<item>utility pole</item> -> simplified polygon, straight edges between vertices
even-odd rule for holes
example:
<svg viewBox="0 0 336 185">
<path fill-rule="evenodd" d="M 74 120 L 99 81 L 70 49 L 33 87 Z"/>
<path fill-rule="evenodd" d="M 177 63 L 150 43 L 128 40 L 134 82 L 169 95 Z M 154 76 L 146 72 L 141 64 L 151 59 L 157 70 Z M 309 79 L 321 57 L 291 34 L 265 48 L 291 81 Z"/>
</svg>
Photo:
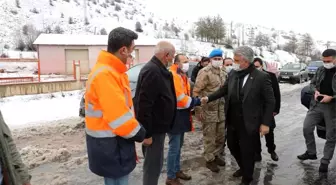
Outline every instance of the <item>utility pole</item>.
<svg viewBox="0 0 336 185">
<path fill-rule="evenodd" d="M 245 30 L 244 25 L 243 23 L 242 30 L 242 45 L 245 45 L 245 38 L 244 40 L 245 36 Z"/>
<path fill-rule="evenodd" d="M 232 42 L 232 34 L 233 36 L 232 29 L 233 21 L 231 21 L 230 30 L 230 39 Z"/>
<path fill-rule="evenodd" d="M 84 0 L 84 6 L 83 4 L 84 8 L 84 24 L 85 26 L 87 19 L 88 21 L 87 16 L 87 0 Z"/>
</svg>

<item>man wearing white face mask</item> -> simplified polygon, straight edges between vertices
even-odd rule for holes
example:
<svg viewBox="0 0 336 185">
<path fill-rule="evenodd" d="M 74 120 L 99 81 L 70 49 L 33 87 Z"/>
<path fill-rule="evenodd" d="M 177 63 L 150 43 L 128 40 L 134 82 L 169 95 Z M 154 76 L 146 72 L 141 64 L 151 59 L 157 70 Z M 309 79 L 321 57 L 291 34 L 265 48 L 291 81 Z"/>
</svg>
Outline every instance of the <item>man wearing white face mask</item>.
<svg viewBox="0 0 336 185">
<path fill-rule="evenodd" d="M 187 73 L 189 69 L 189 62 L 187 57 L 182 54 L 177 54 L 174 59 L 174 63 L 169 69 L 173 76 L 175 90 L 177 103 L 176 106 L 177 109 L 174 124 L 170 132 L 168 132 L 169 142 L 169 146 L 167 160 L 167 176 L 166 185 L 181 185 L 179 179 L 186 180 L 190 180 L 191 176 L 188 175 L 183 172 L 180 167 L 180 159 L 182 144 L 183 146 L 184 134 L 186 132 L 193 131 L 192 119 L 191 114 L 191 109 L 195 106 L 200 105 L 200 99 L 196 98 L 190 97 L 190 85 L 188 79 Z"/>
<path fill-rule="evenodd" d="M 254 53 L 252 48 L 246 46 L 242 46 L 234 49 L 234 71 L 230 72 L 224 85 L 217 91 L 201 99 L 203 104 L 210 104 L 225 96 L 225 110 L 227 129 L 227 144 L 231 154 L 233 155 L 240 169 L 239 169 L 232 175 L 235 177 L 242 177 L 241 185 L 250 185 L 253 179 L 254 167 L 255 162 L 254 157 L 256 152 L 259 147 L 260 139 L 260 135 L 263 136 L 269 132 L 269 125 L 273 118 L 273 112 L 275 105 L 275 100 L 271 82 L 268 74 L 258 70 L 256 70 L 253 64 Z"/>
<path fill-rule="evenodd" d="M 334 152 L 336 143 L 336 76 L 336 50 L 331 49 L 327 49 L 322 53 L 324 66 L 319 67 L 315 75 L 311 81 L 310 85 L 311 89 L 315 94 L 311 101 L 309 110 L 306 116 L 303 127 L 303 133 L 305 138 L 307 150 L 304 154 L 297 156 L 300 160 L 317 160 L 316 149 L 316 145 L 315 141 L 314 132 L 315 128 L 320 121 L 324 120 L 326 129 L 326 142 L 324 147 L 323 156 L 319 169 L 321 173 L 328 172 L 328 166 L 330 162 L 333 157 Z"/>
<path fill-rule="evenodd" d="M 223 63 L 226 71 L 228 73 L 233 69 L 232 65 L 233 67 L 233 59 L 231 58 L 225 58 Z"/>
<path fill-rule="evenodd" d="M 218 166 L 225 166 L 225 162 L 221 155 L 224 151 L 225 135 L 225 123 L 224 104 L 225 102 L 223 97 L 209 104 L 194 108 L 196 115 L 202 123 L 203 134 L 204 152 L 204 157 L 206 161 L 206 167 L 214 172 L 219 172 L 220 170 Z M 208 96 L 219 89 L 223 86 L 226 80 L 227 75 L 225 71 L 220 68 L 223 64 L 223 60 L 222 56 L 223 54 L 222 50 L 218 49 L 214 49 L 209 56 L 211 63 L 202 69 L 201 69 L 196 79 L 196 82 L 193 89 L 193 96 L 200 97 Z"/>
</svg>

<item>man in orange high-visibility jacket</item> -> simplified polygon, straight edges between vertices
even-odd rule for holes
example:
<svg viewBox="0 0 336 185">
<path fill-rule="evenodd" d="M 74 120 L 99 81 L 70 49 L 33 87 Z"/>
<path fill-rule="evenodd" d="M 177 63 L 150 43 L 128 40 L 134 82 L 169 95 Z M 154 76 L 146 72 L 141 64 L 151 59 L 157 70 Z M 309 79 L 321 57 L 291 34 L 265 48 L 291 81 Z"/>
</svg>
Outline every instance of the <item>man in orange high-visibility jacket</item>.
<svg viewBox="0 0 336 185">
<path fill-rule="evenodd" d="M 190 85 L 187 73 L 189 69 L 189 63 L 188 59 L 185 55 L 179 54 L 174 57 L 174 64 L 169 68 L 173 76 L 175 92 L 176 93 L 177 109 L 175 120 L 175 123 L 172 129 L 168 134 L 169 138 L 169 147 L 167 159 L 167 176 L 166 185 L 180 185 L 179 179 L 186 180 L 190 180 L 192 177 L 182 172 L 180 168 L 180 162 L 181 148 L 183 144 L 184 137 L 184 133 L 193 130 L 191 115 L 191 109 L 195 106 L 200 106 L 200 99 L 196 98 L 190 97 Z"/>
<path fill-rule="evenodd" d="M 132 98 L 128 80 L 126 64 L 128 56 L 131 54 L 134 48 L 134 40 L 138 37 L 136 33 L 130 30 L 120 27 L 111 31 L 108 37 L 108 44 L 107 51 L 101 51 L 98 57 L 97 62 L 89 75 L 86 87 L 85 102 L 85 107 L 86 137 L 89 166 L 90 170 L 97 175 L 104 177 L 105 185 L 128 185 L 128 175 L 132 172 L 136 165 L 136 160 L 135 141 L 142 142 L 145 137 L 145 130 L 139 122 L 135 119 L 134 115 Z"/>
</svg>

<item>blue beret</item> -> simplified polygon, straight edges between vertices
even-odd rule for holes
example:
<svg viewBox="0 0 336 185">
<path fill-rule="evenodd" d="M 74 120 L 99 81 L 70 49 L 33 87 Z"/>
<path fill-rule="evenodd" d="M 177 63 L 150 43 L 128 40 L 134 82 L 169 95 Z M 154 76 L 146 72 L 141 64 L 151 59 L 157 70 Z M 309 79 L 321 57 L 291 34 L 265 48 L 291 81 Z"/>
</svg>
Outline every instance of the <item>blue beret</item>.
<svg viewBox="0 0 336 185">
<path fill-rule="evenodd" d="M 220 49 L 214 49 L 214 51 L 213 49 L 209 55 L 209 58 L 218 57 L 223 57 L 223 51 Z"/>
</svg>

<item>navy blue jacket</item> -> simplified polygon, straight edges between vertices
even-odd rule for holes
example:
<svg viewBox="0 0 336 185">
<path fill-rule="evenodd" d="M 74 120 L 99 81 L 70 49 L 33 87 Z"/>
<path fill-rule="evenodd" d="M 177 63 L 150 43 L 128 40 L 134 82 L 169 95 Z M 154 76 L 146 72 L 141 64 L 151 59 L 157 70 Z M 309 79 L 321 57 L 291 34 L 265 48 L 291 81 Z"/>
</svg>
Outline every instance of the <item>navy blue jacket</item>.
<svg viewBox="0 0 336 185">
<path fill-rule="evenodd" d="M 135 145 L 134 141 L 124 139 L 120 137 L 108 138 L 95 138 L 90 136 L 86 134 L 87 149 L 88 155 L 89 167 L 91 171 L 95 174 L 99 176 L 111 178 L 119 178 L 129 174 L 133 171 L 136 165 L 136 156 Z"/>
<path fill-rule="evenodd" d="M 192 126 L 191 109 L 195 106 L 199 106 L 200 104 L 200 100 L 197 98 L 192 97 L 191 96 L 192 100 L 190 104 L 190 107 L 186 109 L 177 109 L 173 127 L 172 128 L 169 133 L 172 134 L 181 134 L 187 132 L 192 131 Z M 178 71 L 179 73 L 179 68 Z"/>
</svg>

